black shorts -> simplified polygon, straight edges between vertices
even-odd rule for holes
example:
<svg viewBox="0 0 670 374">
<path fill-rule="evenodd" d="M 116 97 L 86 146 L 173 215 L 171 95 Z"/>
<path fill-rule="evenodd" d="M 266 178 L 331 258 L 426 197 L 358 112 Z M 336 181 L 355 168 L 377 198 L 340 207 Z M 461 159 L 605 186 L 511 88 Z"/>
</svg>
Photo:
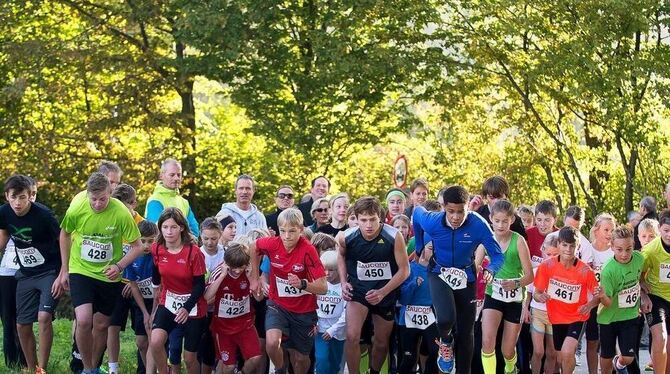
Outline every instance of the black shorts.
<svg viewBox="0 0 670 374">
<path fill-rule="evenodd" d="M 372 320 L 372 314 L 368 313 L 368 314 L 362 326 L 359 344 L 371 346 L 372 344 L 372 338 L 374 331 Z"/>
<path fill-rule="evenodd" d="M 670 302 L 661 297 L 649 293 L 649 297 L 652 303 L 652 307 L 651 312 L 645 315 L 648 324 L 650 328 L 655 325 L 659 323 L 665 323 L 666 332 L 670 331 Z"/>
<path fill-rule="evenodd" d="M 121 327 L 121 331 L 125 331 L 126 326 L 131 307 L 134 301 L 130 298 L 125 298 L 120 293 L 117 299 L 116 304 L 111 316 L 110 321 L 110 326 L 116 326 Z"/>
<path fill-rule="evenodd" d="M 579 341 L 581 337 L 584 330 L 584 326 L 585 322 L 581 321 L 579 322 L 575 322 L 568 324 L 552 324 L 553 336 L 553 340 L 556 351 L 560 351 L 562 347 L 563 343 L 567 337 L 571 337 Z"/>
<path fill-rule="evenodd" d="M 184 350 L 189 352 L 196 353 L 198 350 L 204 332 L 207 327 L 206 322 L 206 318 L 188 318 L 184 325 Z M 175 315 L 162 305 L 159 305 L 156 312 L 153 322 L 152 329 L 161 329 L 165 331 L 169 334 L 178 324 L 174 321 Z"/>
<path fill-rule="evenodd" d="M 314 337 L 309 335 L 318 322 L 317 312 L 303 313 L 293 313 L 288 311 L 271 301 L 267 301 L 267 308 L 265 325 L 267 330 L 274 329 L 280 330 L 284 336 L 289 338 L 281 342 L 287 348 L 291 348 L 305 355 L 309 355 L 314 345 Z"/>
<path fill-rule="evenodd" d="M 133 302 L 131 306 L 131 312 L 130 310 L 131 320 L 131 326 L 136 336 L 147 336 L 146 329 L 144 323 L 144 317 L 142 312 L 140 308 Z M 153 306 L 153 299 L 144 299 L 144 303 L 145 307 L 150 314 Z"/>
<path fill-rule="evenodd" d="M 258 333 L 260 339 L 265 339 L 265 331 L 266 333 L 265 325 L 265 321 L 267 305 L 267 299 L 262 299 L 264 300 L 258 301 L 252 297 L 251 300 L 255 313 L 255 326 Z"/>
<path fill-rule="evenodd" d="M 106 282 L 86 276 L 81 274 L 69 273 L 70 291 L 72 302 L 74 308 L 86 304 L 92 304 L 93 309 L 93 313 L 100 313 L 107 316 L 111 316 L 118 298 L 123 286 L 120 282 Z"/>
<path fill-rule="evenodd" d="M 638 334 L 639 328 L 638 317 L 630 320 L 613 322 L 605 325 L 599 325 L 600 331 L 600 340 L 601 348 L 600 357 L 606 359 L 612 359 L 616 354 L 617 341 L 622 356 L 631 357 L 635 357 L 635 352 L 638 341 Z"/>
<path fill-rule="evenodd" d="M 597 307 L 592 309 L 591 309 L 589 318 L 586 322 L 585 329 L 586 341 L 595 341 L 599 340 L 599 327 L 597 321 Z"/>
<path fill-rule="evenodd" d="M 511 323 L 520 324 L 521 320 L 521 315 L 523 306 L 521 302 L 505 302 L 495 299 L 489 295 L 486 295 L 484 300 L 483 309 L 491 309 L 496 310 L 502 313 L 503 320 Z"/>
<path fill-rule="evenodd" d="M 392 304 L 376 305 L 372 305 L 365 300 L 365 297 L 361 298 L 355 295 L 352 298 L 351 302 L 356 302 L 364 306 L 369 310 L 369 314 L 374 314 L 379 316 L 388 321 L 393 321 L 395 318 L 395 305 L 396 301 L 394 299 Z"/>
<path fill-rule="evenodd" d="M 209 366 L 214 366 L 216 363 L 216 358 L 215 345 L 211 329 L 210 328 L 206 328 L 203 334 L 200 346 L 198 352 L 198 361 L 202 364 Z M 206 326 L 210 326 L 213 314 L 209 311 L 206 318 Z"/>
</svg>

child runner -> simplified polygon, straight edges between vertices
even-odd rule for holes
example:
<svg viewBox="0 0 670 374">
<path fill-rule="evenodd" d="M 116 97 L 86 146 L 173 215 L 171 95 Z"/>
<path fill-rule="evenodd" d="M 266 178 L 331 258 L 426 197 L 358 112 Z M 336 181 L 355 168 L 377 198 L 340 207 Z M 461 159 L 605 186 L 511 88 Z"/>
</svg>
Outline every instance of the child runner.
<svg viewBox="0 0 670 374">
<path fill-rule="evenodd" d="M 32 179 L 26 176 L 17 174 L 8 178 L 4 186 L 6 204 L 0 206 L 0 250 L 4 250 L 10 238 L 14 244 L 14 250 L 19 268 L 14 275 L 17 281 L 16 292 L 16 313 L 16 323 L 20 344 L 26 360 L 28 370 L 41 374 L 46 373 L 53 340 L 53 329 L 52 322 L 58 298 L 64 292 L 60 284 L 56 283 L 57 274 L 61 267 L 61 261 L 59 247 L 59 228 L 58 223 L 52 211 L 42 204 L 32 201 L 31 196 Z M 36 341 L 32 326 L 36 321 L 39 326 L 39 355 L 36 354 Z M 14 326 L 5 326 L 6 329 Z"/>
<path fill-rule="evenodd" d="M 528 248 L 525 241 L 521 235 L 511 230 L 511 223 L 515 220 L 514 207 L 508 200 L 497 200 L 491 208 L 491 224 L 496 240 L 504 250 L 504 262 L 502 268 L 496 273 L 495 277 L 486 289 L 486 296 L 482 313 L 482 365 L 486 374 L 496 374 L 496 362 L 495 351 L 496 337 L 501 320 L 504 320 L 504 326 L 501 349 L 505 362 L 505 373 L 516 373 L 517 354 L 515 349 L 521 326 L 521 322 L 528 310 L 529 299 L 524 300 L 525 291 L 524 287 L 531 283 L 533 279 L 533 273 Z"/>
<path fill-rule="evenodd" d="M 230 374 L 234 373 L 238 349 L 245 362 L 243 368 L 236 372 L 249 374 L 254 372 L 261 359 L 261 348 L 258 334 L 254 325 L 254 310 L 251 304 L 250 283 L 246 273 L 250 260 L 247 246 L 232 241 L 224 254 L 224 260 L 212 273 L 205 297 L 214 308 L 210 327 L 220 363 L 216 373 Z"/>
<path fill-rule="evenodd" d="M 225 215 L 221 217 L 217 217 L 221 226 L 222 232 L 220 236 L 219 243 L 221 245 L 225 248 L 229 242 L 233 240 L 237 234 L 237 226 L 235 221 L 233 217 L 229 215 Z"/>
<path fill-rule="evenodd" d="M 602 373 L 611 373 L 613 366 L 618 374 L 627 374 L 626 366 L 632 363 L 635 357 L 635 348 L 638 335 L 638 314 L 640 306 L 640 287 L 639 282 L 644 263 L 644 259 L 641 253 L 634 250 L 633 230 L 628 226 L 619 226 L 612 232 L 612 249 L 615 256 L 607 262 L 601 271 L 600 283 L 603 290 L 600 295 L 601 306 L 598 311 L 597 319 L 600 330 L 600 341 L 601 345 L 600 362 Z M 617 344 L 621 353 L 617 355 Z M 649 300 L 646 296 L 643 300 Z"/>
<path fill-rule="evenodd" d="M 410 218 L 403 214 L 399 214 L 394 217 L 391 221 L 391 225 L 399 231 L 402 235 L 406 243 L 407 243 L 409 239 L 410 227 Z"/>
<path fill-rule="evenodd" d="M 594 274 L 590 267 L 575 256 L 579 238 L 576 229 L 566 225 L 558 232 L 559 248 L 559 256 L 548 259 L 542 262 L 538 268 L 534 283 L 535 288 L 534 297 L 538 302 L 547 302 L 547 314 L 552 325 L 554 345 L 559 352 L 562 370 L 563 374 L 573 374 L 576 363 L 575 356 L 577 345 L 583 331 L 585 321 L 589 318 L 590 310 L 599 303 L 599 294 L 600 290 Z M 594 296 L 588 301 L 589 295 Z"/>
<path fill-rule="evenodd" d="M 555 373 L 555 367 L 557 363 L 557 353 L 554 346 L 552 326 L 548 319 L 547 312 L 546 303 L 536 301 L 532 296 L 535 287 L 531 284 L 528 288 L 529 295 L 531 299 L 531 323 L 531 336 L 533 344 L 533 355 L 531 361 L 531 369 L 533 374 L 540 374 L 544 364 L 544 372 L 549 373 Z M 558 233 L 554 232 L 546 236 L 542 249 L 543 258 L 546 259 L 558 255 Z M 538 265 L 533 262 L 534 270 L 536 274 Z M 541 360 L 545 357 L 544 362 Z"/>
<path fill-rule="evenodd" d="M 109 364 L 109 374 L 119 374 L 119 369 L 120 337 L 120 332 L 125 330 L 128 318 L 133 303 L 133 299 L 136 295 L 141 300 L 141 295 L 132 293 L 132 286 L 125 277 L 121 280 L 124 285 L 122 292 L 116 302 L 115 307 L 110 320 L 110 325 L 108 329 L 107 342 L 107 349 Z M 127 184 L 121 183 L 112 191 L 112 197 L 117 199 L 123 203 L 130 212 L 137 225 L 145 219 L 135 211 L 137 205 L 136 190 L 131 186 Z M 124 257 L 131 248 L 127 243 L 123 243 L 123 251 Z M 141 367 L 143 364 L 142 358 L 138 350 L 137 359 L 137 365 Z"/>
<path fill-rule="evenodd" d="M 652 307 L 651 312 L 646 315 L 652 338 L 652 359 L 654 371 L 658 373 L 666 373 L 670 372 L 667 362 L 668 341 L 667 336 L 670 323 L 670 307 L 670 210 L 663 210 L 659 216 L 659 226 L 660 236 L 648 243 L 641 252 L 644 258 L 643 279 L 644 281 L 642 287 L 647 287 Z"/>
<path fill-rule="evenodd" d="M 150 320 L 153 309 L 154 291 L 152 284 L 152 280 L 153 260 L 151 252 L 151 247 L 156 238 L 158 231 L 157 226 L 149 221 L 145 220 L 137 224 L 141 235 L 141 243 L 143 251 L 143 255 L 139 256 L 125 271 L 124 278 L 128 280 L 132 286 L 130 287 L 136 288 L 141 296 L 141 303 L 137 301 L 131 305 L 131 325 L 135 333 L 137 346 L 142 360 L 146 368 L 146 372 L 155 373 L 156 369 L 152 356 L 148 349 L 149 343 L 149 333 L 151 329 Z"/>
<path fill-rule="evenodd" d="M 318 333 L 316 336 L 315 351 L 315 357 L 316 361 L 315 368 L 316 374 L 335 374 L 339 373 L 344 351 L 344 341 L 346 337 L 346 302 L 342 296 L 342 290 L 337 269 L 337 251 L 334 249 L 324 251 L 321 255 L 321 262 L 326 270 L 328 286 L 328 290 L 326 294 L 317 296 Z"/>
<path fill-rule="evenodd" d="M 154 302 L 153 319 L 150 346 L 159 374 L 164 374 L 168 372 L 165 344 L 169 333 L 178 325 L 184 325 L 184 359 L 189 374 L 200 374 L 197 354 L 202 335 L 206 327 L 206 302 L 203 297 L 205 289 L 205 276 L 206 270 L 203 254 L 193 241 L 186 218 L 179 209 L 170 207 L 164 210 L 158 221 L 159 235 L 152 247 L 154 266 L 152 276 L 152 284 L 161 286 L 160 293 L 156 294 L 157 298 Z"/>
<path fill-rule="evenodd" d="M 526 231 L 535 225 L 535 216 L 532 207 L 525 205 L 520 205 L 517 209 L 517 214 L 520 218 Z"/>
<path fill-rule="evenodd" d="M 461 186 L 451 186 L 443 191 L 444 212 L 428 212 L 422 207 L 416 207 L 413 214 L 413 224 L 416 241 L 416 252 L 419 256 L 424 247 L 424 231 L 432 238 L 434 254 L 429 264 L 428 280 L 440 335 L 439 345 L 440 349 L 437 364 L 440 371 L 450 374 L 456 365 L 459 372 L 469 373 L 473 354 L 473 332 L 476 309 L 476 271 L 473 260 L 475 251 L 481 243 L 490 257 L 491 264 L 484 271 L 488 280 L 502 267 L 504 257 L 491 229 L 483 217 L 467 210 L 468 192 Z M 454 344 L 459 348 L 456 350 L 457 358 L 454 366 Z"/>
<path fill-rule="evenodd" d="M 428 284 L 428 263 L 433 254 L 432 245 L 426 245 L 423 250 L 421 256 L 410 263 L 410 275 L 401 286 L 400 299 L 401 308 L 398 316 L 400 355 L 399 373 L 414 373 L 418 362 L 417 353 L 420 341 L 425 342 L 429 353 L 423 373 L 437 373 L 437 361 L 438 349 L 437 345 L 433 343 L 439 336 L 434 312 L 432 308 L 432 301 Z"/>
<path fill-rule="evenodd" d="M 267 255 L 270 260 L 269 281 L 270 287 L 266 315 L 266 346 L 267 352 L 276 369 L 275 373 L 282 374 L 286 373 L 286 364 L 284 360 L 284 349 L 287 349 L 295 374 L 305 374 L 310 365 L 309 355 L 314 343 L 313 333 L 317 322 L 317 310 L 316 295 L 327 293 L 326 274 L 315 249 L 302 235 L 304 230 L 302 214 L 297 208 L 290 208 L 281 212 L 278 217 L 279 237 L 268 237 L 259 239 L 250 245 L 251 259 L 251 291 L 259 292 L 258 276 L 260 255 Z"/>
<path fill-rule="evenodd" d="M 206 283 L 215 268 L 223 262 L 224 252 L 224 246 L 219 244 L 222 234 L 222 224 L 214 217 L 208 217 L 201 223 L 200 228 L 201 250 L 205 259 L 205 266 L 207 271 L 206 278 Z M 214 349 L 214 343 L 210 329 L 206 329 L 203 334 L 198 353 L 198 360 L 201 365 L 201 374 L 211 374 L 216 362 L 216 357 Z M 206 326 L 210 325 L 214 309 L 213 305 L 208 305 Z M 231 225 L 234 225 L 234 221 L 231 216 L 225 217 L 232 221 Z"/>
<path fill-rule="evenodd" d="M 348 368 L 360 368 L 360 345 L 361 331 L 368 314 L 372 314 L 372 322 L 374 326 L 374 332 L 369 365 L 370 374 L 378 374 L 389 352 L 389 341 L 394 324 L 395 312 L 395 304 L 399 295 L 399 287 L 409 274 L 408 263 L 404 239 L 398 230 L 381 222 L 382 209 L 377 199 L 372 197 L 363 197 L 353 204 L 359 226 L 338 234 L 337 239 L 339 251 L 338 269 L 342 285 L 343 296 L 347 302 L 347 338 L 345 344 L 345 352 Z"/>
<path fill-rule="evenodd" d="M 393 188 L 387 192 L 385 201 L 387 206 L 387 213 L 385 218 L 384 223 L 391 225 L 393 218 L 398 215 L 404 213 L 407 199 L 407 195 L 401 189 Z"/>
<path fill-rule="evenodd" d="M 593 252 L 592 250 L 593 260 L 591 266 L 597 279 L 599 283 L 603 265 L 615 255 L 611 248 L 612 233 L 615 227 L 616 222 L 613 216 L 607 213 L 601 213 L 596 218 L 590 232 L 590 239 L 592 243 Z M 593 308 L 586 325 L 587 357 L 588 370 L 590 374 L 596 374 L 598 369 L 599 329 L 597 319 L 597 309 Z"/>
<path fill-rule="evenodd" d="M 651 219 L 644 219 L 639 223 L 638 228 L 638 238 L 640 242 L 642 247 L 646 246 L 649 243 L 654 239 L 660 235 L 659 222 L 655 220 Z"/>
</svg>

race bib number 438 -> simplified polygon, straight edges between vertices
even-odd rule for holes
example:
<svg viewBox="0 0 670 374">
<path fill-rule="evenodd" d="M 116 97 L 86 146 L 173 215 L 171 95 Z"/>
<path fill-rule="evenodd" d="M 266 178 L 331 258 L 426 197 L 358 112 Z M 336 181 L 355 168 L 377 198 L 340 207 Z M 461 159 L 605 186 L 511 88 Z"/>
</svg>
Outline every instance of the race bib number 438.
<svg viewBox="0 0 670 374">
<path fill-rule="evenodd" d="M 91 262 L 102 263 L 111 261 L 113 253 L 113 247 L 111 243 L 102 243 L 98 242 L 88 239 L 83 239 L 81 246 L 81 258 L 86 261 Z"/>
<path fill-rule="evenodd" d="M 429 326 L 435 323 L 436 319 L 432 309 L 430 306 L 422 306 L 408 305 L 405 310 L 405 323 L 407 328 L 414 328 L 424 330 Z"/>
<path fill-rule="evenodd" d="M 548 293 L 551 298 L 557 300 L 564 302 L 564 303 L 573 304 L 578 302 L 581 294 L 581 285 L 577 285 L 565 283 L 554 279 L 550 279 L 549 282 Z"/>
</svg>

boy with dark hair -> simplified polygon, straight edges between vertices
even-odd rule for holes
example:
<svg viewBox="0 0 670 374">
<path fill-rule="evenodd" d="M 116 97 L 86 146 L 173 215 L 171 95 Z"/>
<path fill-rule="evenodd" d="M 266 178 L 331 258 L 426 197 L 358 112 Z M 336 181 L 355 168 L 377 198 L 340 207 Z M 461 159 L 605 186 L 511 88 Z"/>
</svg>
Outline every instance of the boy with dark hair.
<svg viewBox="0 0 670 374">
<path fill-rule="evenodd" d="M 536 204 L 535 211 L 535 226 L 534 226 L 527 230 L 527 240 L 532 262 L 534 263 L 534 267 L 538 266 L 542 261 L 542 252 L 541 248 L 546 236 L 550 233 L 559 230 L 555 225 L 557 220 L 558 210 L 555 204 L 548 200 L 542 200 Z"/>
<path fill-rule="evenodd" d="M 482 187 L 481 196 L 476 196 L 471 200 L 471 204 L 474 209 L 480 215 L 491 225 L 491 208 L 497 200 L 509 199 L 509 186 L 506 180 L 501 176 L 493 176 L 486 179 Z M 526 231 L 522 221 L 518 214 L 515 213 L 515 218 L 512 224 L 511 230 L 521 235 L 526 239 L 527 239 Z M 482 199 L 486 200 L 486 204 L 482 204 Z"/>
<path fill-rule="evenodd" d="M 457 365 L 459 371 L 469 372 L 473 353 L 473 331 L 476 312 L 475 293 L 476 268 L 473 261 L 475 251 L 479 245 L 483 245 L 492 261 L 484 271 L 488 280 L 503 266 L 504 257 L 502 251 L 485 219 L 475 212 L 468 212 L 468 192 L 461 186 L 451 186 L 444 190 L 442 197 L 444 204 L 444 212 L 428 212 L 422 207 L 416 207 L 413 216 L 413 223 L 416 241 L 416 252 L 419 257 L 425 245 L 424 234 L 428 234 L 432 240 L 434 253 L 428 265 L 428 280 L 440 335 L 440 349 L 437 362 L 439 371 L 450 374 Z M 456 365 L 454 363 L 454 345 L 458 346 Z"/>
<path fill-rule="evenodd" d="M 14 175 L 7 179 L 4 186 L 5 197 L 8 202 L 0 207 L 0 249 L 4 250 L 10 238 L 13 242 L 19 268 L 14 276 L 17 280 L 16 295 L 16 320 L 20 343 L 29 370 L 35 369 L 40 374 L 47 368 L 53 337 L 52 319 L 57 305 L 57 298 L 63 293 L 63 288 L 56 281 L 61 264 L 60 251 L 58 242 L 59 234 L 58 223 L 52 211 L 44 205 L 31 200 L 31 189 L 34 184 L 31 178 L 21 175 Z M 39 322 L 40 340 L 39 354 L 36 358 L 36 343 L 33 328 L 33 322 Z"/>
</svg>

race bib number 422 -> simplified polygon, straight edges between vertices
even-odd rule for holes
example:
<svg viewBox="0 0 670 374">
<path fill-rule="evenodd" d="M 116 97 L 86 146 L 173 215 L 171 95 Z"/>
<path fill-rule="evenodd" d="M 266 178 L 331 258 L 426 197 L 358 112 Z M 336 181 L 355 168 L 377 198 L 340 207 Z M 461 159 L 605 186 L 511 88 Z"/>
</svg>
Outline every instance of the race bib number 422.
<svg viewBox="0 0 670 374">
<path fill-rule="evenodd" d="M 88 239 L 83 239 L 81 245 L 81 258 L 86 261 L 91 262 L 102 263 L 111 261 L 113 253 L 113 247 L 111 243 L 102 243 L 98 242 Z"/>
<path fill-rule="evenodd" d="M 249 313 L 250 311 L 250 298 L 247 296 L 241 300 L 237 300 L 221 299 L 219 304 L 218 315 L 219 318 L 229 319 L 232 318 L 236 318 Z"/>
</svg>

